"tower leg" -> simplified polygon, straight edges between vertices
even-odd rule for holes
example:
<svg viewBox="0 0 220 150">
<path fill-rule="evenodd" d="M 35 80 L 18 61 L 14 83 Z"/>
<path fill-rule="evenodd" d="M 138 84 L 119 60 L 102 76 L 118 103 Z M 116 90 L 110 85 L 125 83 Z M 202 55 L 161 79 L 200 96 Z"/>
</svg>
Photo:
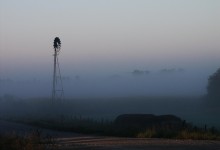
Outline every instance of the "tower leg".
<svg viewBox="0 0 220 150">
<path fill-rule="evenodd" d="M 55 99 L 56 89 L 55 90 L 56 84 L 56 63 L 57 57 L 56 59 L 57 55 L 56 49 L 55 48 L 54 60 L 54 64 L 53 77 L 53 81 L 52 94 L 52 101 L 56 100 Z"/>
</svg>

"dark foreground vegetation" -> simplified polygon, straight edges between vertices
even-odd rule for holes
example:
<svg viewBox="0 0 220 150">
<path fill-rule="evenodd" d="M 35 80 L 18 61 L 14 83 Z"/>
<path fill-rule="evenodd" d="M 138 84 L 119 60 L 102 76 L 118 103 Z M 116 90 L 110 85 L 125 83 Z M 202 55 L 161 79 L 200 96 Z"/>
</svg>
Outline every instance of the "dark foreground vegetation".
<svg viewBox="0 0 220 150">
<path fill-rule="evenodd" d="M 177 98 L 173 97 L 164 97 L 160 98 L 154 97 L 134 97 L 126 98 L 104 99 L 95 99 L 83 100 L 79 99 L 67 100 L 63 102 L 53 102 L 49 99 L 30 99 L 22 100 L 9 95 L 5 95 L 7 96 L 0 98 L 0 119 L 29 124 L 38 127 L 62 131 L 74 132 L 88 134 L 113 136 L 126 137 L 160 138 L 181 139 L 215 140 L 220 140 L 219 123 L 219 105 L 215 104 L 215 105 L 209 103 L 202 98 L 196 98 L 192 97 L 188 98 L 182 97 Z M 127 114 L 125 113 L 136 114 L 154 114 L 159 117 L 162 114 L 174 114 L 179 122 L 177 127 L 168 122 L 168 123 L 159 122 L 159 123 L 148 125 L 139 125 L 130 123 L 124 124 L 117 123 L 116 118 L 121 114 Z"/>
<path fill-rule="evenodd" d="M 14 96 L 6 96 L 0 99 L 0 119 L 32 125 L 36 127 L 49 129 L 87 134 L 110 136 L 123 137 L 146 138 L 188 139 L 199 140 L 220 140 L 220 135 L 219 126 L 216 128 L 207 123 L 212 121 L 218 125 L 219 117 L 219 105 L 206 102 L 199 98 L 179 98 L 181 100 L 176 100 L 177 98 L 167 97 L 169 98 L 151 98 L 147 97 L 131 98 L 122 98 L 102 100 L 67 100 L 61 103 L 57 102 L 52 103 L 50 99 L 28 99 L 24 100 L 15 98 Z M 34 150 L 50 150 L 57 149 L 57 145 L 53 137 L 49 136 L 42 136 L 40 130 L 34 130 L 22 136 L 17 133 L 0 134 L 0 150 L 19 150 L 23 149 Z M 125 113 L 128 112 L 136 115 L 141 114 L 148 114 L 147 117 L 152 117 L 154 123 L 150 124 L 141 122 L 138 118 L 132 120 L 130 115 L 128 115 L 128 119 L 126 123 L 126 116 L 120 115 Z M 201 119 L 203 119 L 203 124 L 192 125 L 192 119 L 196 122 Z M 177 115 L 157 115 L 159 114 L 169 114 L 167 113 Z M 177 127 L 172 121 L 177 121 Z M 149 115 L 152 111 L 155 115 Z M 211 121 L 208 119 L 212 118 Z M 175 116 L 180 116 L 180 118 Z"/>
<path fill-rule="evenodd" d="M 23 121 L 24 123 L 40 127 L 45 128 L 61 131 L 65 131 L 81 133 L 88 134 L 100 135 L 109 136 L 128 137 L 149 138 L 159 138 L 182 139 L 205 140 L 220 140 L 220 132 L 214 127 L 208 128 L 205 126 L 200 128 L 191 124 L 187 123 L 183 121 L 181 126 L 176 127 L 171 124 L 157 125 L 159 124 L 153 124 L 149 126 L 129 125 L 118 124 L 114 122 L 101 120 L 103 121 L 92 120 L 94 119 L 78 118 L 76 117 L 70 120 L 61 121 L 55 120 L 35 120 Z"/>
<path fill-rule="evenodd" d="M 119 120 L 121 116 L 119 116 L 116 120 L 112 122 L 108 121 L 100 121 L 89 119 L 83 118 L 79 118 L 75 117 L 70 120 L 64 120 L 62 121 L 57 119 L 53 120 L 33 120 L 35 119 L 29 120 L 17 120 L 17 121 L 36 126 L 51 129 L 63 131 L 83 133 L 88 134 L 110 136 L 126 137 L 141 138 L 154 138 L 181 139 L 204 140 L 220 140 L 220 133 L 217 129 L 213 128 L 207 128 L 206 126 L 203 128 L 199 128 L 190 124 L 186 123 L 185 121 L 181 122 L 181 126 L 174 126 L 176 125 L 171 123 L 161 125 L 153 123 L 153 124 L 146 126 L 142 126 L 139 124 L 128 124 L 130 125 L 121 124 Z M 36 129 L 28 132 L 24 135 L 20 135 L 19 133 L 15 133 L 0 134 L 0 150 L 20 150 L 24 149 L 31 150 L 56 150 L 60 148 L 58 143 L 52 136 L 48 135 L 43 135 L 41 130 Z"/>
<path fill-rule="evenodd" d="M 156 125 L 146 127 L 146 128 L 138 126 L 129 125 L 125 126 L 121 126 L 120 124 L 114 122 L 104 121 L 98 121 L 90 119 L 80 118 L 74 118 L 74 119 L 61 122 L 57 120 L 28 120 L 30 121 L 24 120 L 17 120 L 20 122 L 26 123 L 40 127 L 46 128 L 63 131 L 76 132 L 88 134 L 98 135 L 113 136 L 123 137 L 146 138 L 157 138 L 180 139 L 205 140 L 220 140 L 220 132 L 214 128 L 199 128 L 183 122 L 183 124 L 180 128 L 176 128 L 171 125 L 166 125 L 160 126 Z M 63 149 L 55 139 L 49 135 L 44 137 L 39 130 L 34 130 L 23 135 L 19 135 L 18 133 L 0 134 L 0 149 L 3 150 L 54 150 Z M 86 149 L 83 146 L 82 149 Z"/>
<path fill-rule="evenodd" d="M 53 138 L 49 136 L 42 136 L 40 130 L 35 130 L 28 132 L 25 135 L 21 135 L 15 132 L 0 134 L 0 149 L 3 150 L 55 150 L 57 147 Z"/>
<path fill-rule="evenodd" d="M 220 140 L 220 132 L 214 127 L 209 128 L 206 126 L 202 127 L 198 127 L 191 124 L 184 121 L 186 120 L 179 120 L 178 124 L 170 122 L 169 120 L 165 123 L 139 124 L 133 123 L 127 124 L 118 122 L 117 117 L 115 121 L 101 120 L 96 120 L 88 118 L 76 117 L 70 118 L 68 119 L 63 116 L 59 118 L 55 119 L 42 119 L 38 120 L 34 119 L 24 120 L 13 120 L 19 122 L 42 128 L 50 129 L 58 131 L 65 131 L 85 134 L 89 134 L 107 136 L 127 137 L 148 138 L 158 138 L 181 139 L 205 140 Z M 36 135 L 40 135 L 39 132 L 32 132 L 35 133 L 30 136 L 26 136 L 25 142 L 29 143 L 34 137 L 34 141 L 38 140 L 39 143 L 41 143 L 39 136 L 36 139 Z M 52 141 L 48 139 L 50 142 Z M 10 142 L 10 137 L 9 140 Z"/>
</svg>

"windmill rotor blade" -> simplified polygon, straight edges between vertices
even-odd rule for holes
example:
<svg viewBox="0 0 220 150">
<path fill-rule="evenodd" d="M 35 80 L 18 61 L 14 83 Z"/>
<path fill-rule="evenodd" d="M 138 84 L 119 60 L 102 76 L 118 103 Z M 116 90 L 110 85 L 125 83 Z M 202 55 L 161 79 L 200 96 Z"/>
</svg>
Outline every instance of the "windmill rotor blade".
<svg viewBox="0 0 220 150">
<path fill-rule="evenodd" d="M 53 44 L 55 50 L 56 49 L 57 49 L 61 47 L 61 42 L 59 38 L 60 37 L 55 37 L 54 42 L 54 46 Z"/>
</svg>

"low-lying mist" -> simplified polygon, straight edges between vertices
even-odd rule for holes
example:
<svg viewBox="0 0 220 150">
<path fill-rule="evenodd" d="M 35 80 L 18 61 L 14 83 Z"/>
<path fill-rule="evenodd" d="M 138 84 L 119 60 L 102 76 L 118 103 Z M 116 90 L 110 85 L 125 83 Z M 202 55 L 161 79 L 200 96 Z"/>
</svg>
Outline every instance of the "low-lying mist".
<svg viewBox="0 0 220 150">
<path fill-rule="evenodd" d="M 62 79 L 66 99 L 67 98 L 83 98 L 106 97 L 116 97 L 139 96 L 198 96 L 206 94 L 207 79 L 211 73 L 198 72 L 194 73 L 183 69 L 163 69 L 155 71 L 143 70 L 134 69 L 134 70 L 122 73 L 95 73 L 73 74 L 65 77 L 65 72 Z M 32 79 L 30 77 L 23 77 L 23 79 L 15 78 L 4 78 L 0 79 L 1 88 L 0 92 L 0 96 L 4 96 L 4 94 L 14 95 L 21 98 L 46 97 L 50 97 L 52 88 L 52 79 L 47 77 L 40 77 Z"/>
</svg>

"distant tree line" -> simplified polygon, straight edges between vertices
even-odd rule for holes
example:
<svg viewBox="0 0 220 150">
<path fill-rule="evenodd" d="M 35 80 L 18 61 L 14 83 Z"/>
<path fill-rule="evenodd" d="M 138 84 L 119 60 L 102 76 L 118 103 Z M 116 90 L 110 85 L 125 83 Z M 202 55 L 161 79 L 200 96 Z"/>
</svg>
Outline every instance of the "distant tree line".
<svg viewBox="0 0 220 150">
<path fill-rule="evenodd" d="M 220 99 L 220 67 L 214 74 L 210 75 L 209 79 L 208 77 L 207 93 L 208 98 L 211 98 L 212 100 L 216 100 Z"/>
</svg>

